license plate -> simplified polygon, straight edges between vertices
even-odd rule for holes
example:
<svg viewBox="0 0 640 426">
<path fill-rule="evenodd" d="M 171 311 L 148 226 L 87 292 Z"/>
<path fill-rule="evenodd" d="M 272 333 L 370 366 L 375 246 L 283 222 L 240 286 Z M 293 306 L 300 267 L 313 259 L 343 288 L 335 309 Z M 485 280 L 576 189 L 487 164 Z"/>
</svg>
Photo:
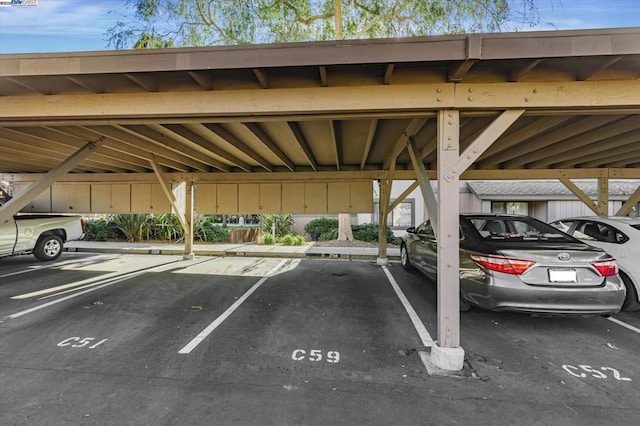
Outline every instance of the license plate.
<svg viewBox="0 0 640 426">
<path fill-rule="evenodd" d="M 575 269 L 549 269 L 549 281 L 552 282 L 573 283 L 577 282 L 577 273 Z"/>
</svg>

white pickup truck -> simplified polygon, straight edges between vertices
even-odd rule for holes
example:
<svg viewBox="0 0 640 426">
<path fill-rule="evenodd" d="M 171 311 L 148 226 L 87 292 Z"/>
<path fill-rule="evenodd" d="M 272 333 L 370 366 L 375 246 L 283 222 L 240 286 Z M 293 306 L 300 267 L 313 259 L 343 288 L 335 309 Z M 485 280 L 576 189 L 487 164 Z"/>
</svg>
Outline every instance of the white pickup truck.
<svg viewBox="0 0 640 426">
<path fill-rule="evenodd" d="M 80 217 L 72 216 L 48 215 L 23 215 L 19 214 L 0 224 L 0 257 L 31 252 L 38 260 L 47 261 L 58 259 L 63 250 L 64 242 L 83 238 L 84 224 Z M 11 198 L 8 192 L 8 184 L 0 181 L 0 206 Z"/>
</svg>

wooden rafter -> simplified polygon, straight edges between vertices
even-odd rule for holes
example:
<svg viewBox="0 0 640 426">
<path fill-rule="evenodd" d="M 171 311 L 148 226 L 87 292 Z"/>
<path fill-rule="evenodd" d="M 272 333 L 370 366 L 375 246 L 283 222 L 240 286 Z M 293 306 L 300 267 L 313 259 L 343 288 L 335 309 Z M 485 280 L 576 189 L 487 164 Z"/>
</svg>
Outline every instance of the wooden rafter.
<svg viewBox="0 0 640 426">
<path fill-rule="evenodd" d="M 296 141 L 301 148 L 309 164 L 315 172 L 318 170 L 318 165 L 317 161 L 310 148 L 308 143 L 301 130 L 296 122 L 287 122 L 288 125 Z"/>
<path fill-rule="evenodd" d="M 273 167 L 267 160 L 250 148 L 242 141 L 237 137 L 221 125 L 212 123 L 203 124 L 210 132 L 251 158 L 263 168 L 269 171 L 273 171 Z"/>
<path fill-rule="evenodd" d="M 248 122 L 250 123 L 242 123 L 245 127 L 261 141 L 277 158 L 285 164 L 290 171 L 295 171 L 295 164 L 291 160 L 267 134 L 258 123 Z"/>
</svg>

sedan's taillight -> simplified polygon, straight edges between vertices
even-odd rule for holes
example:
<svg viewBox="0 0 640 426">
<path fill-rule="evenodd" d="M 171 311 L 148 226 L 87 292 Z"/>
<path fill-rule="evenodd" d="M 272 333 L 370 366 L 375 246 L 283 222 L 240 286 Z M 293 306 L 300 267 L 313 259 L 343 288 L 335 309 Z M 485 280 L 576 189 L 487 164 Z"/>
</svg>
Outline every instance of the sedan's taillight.
<svg viewBox="0 0 640 426">
<path fill-rule="evenodd" d="M 617 262 L 613 259 L 609 259 L 607 260 L 593 262 L 591 265 L 604 277 L 616 275 L 618 272 Z"/>
<path fill-rule="evenodd" d="M 499 272 L 516 275 L 521 275 L 535 265 L 535 261 L 524 260 L 520 259 L 508 258 L 502 256 L 471 255 L 471 259 L 479 265 L 489 270 Z"/>
</svg>

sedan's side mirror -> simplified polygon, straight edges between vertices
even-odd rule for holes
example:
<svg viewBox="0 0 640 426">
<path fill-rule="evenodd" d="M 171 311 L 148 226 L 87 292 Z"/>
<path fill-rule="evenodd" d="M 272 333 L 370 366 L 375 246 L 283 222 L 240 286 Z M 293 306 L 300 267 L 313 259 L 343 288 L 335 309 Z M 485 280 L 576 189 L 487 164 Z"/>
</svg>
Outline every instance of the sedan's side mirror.
<svg viewBox="0 0 640 426">
<path fill-rule="evenodd" d="M 416 230 L 415 232 L 415 227 L 410 227 L 406 229 L 407 234 L 408 233 L 415 234 Z"/>
</svg>

